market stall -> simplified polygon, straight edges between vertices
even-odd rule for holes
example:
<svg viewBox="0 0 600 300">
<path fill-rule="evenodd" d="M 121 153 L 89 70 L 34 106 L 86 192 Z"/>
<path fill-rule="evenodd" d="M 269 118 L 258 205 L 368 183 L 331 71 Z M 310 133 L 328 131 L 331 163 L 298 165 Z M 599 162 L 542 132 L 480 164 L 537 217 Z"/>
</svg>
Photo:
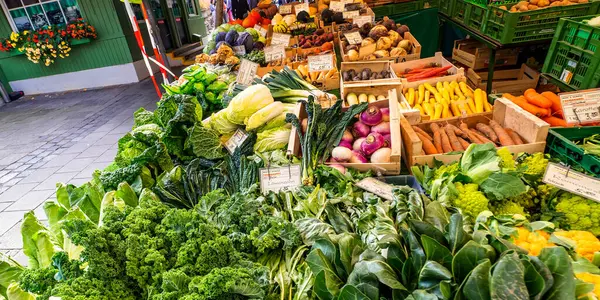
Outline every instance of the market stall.
<svg viewBox="0 0 600 300">
<path fill-rule="evenodd" d="M 473 39 L 456 41 L 453 60 L 440 52 L 424 54 L 422 45 L 432 43 L 401 19 L 377 17 L 378 5 L 390 2 L 330 1 L 276 5 L 264 0 L 245 19 L 217 26 L 195 64 L 185 68 L 177 81 L 162 86 L 165 92 L 154 111 L 136 110 L 133 129 L 122 137 L 113 163 L 81 186 L 58 183 L 55 200 L 43 205 L 49 222 L 41 222 L 32 211 L 22 221 L 23 251 L 30 261 L 26 268 L 7 258 L 0 260 L 0 299 L 316 299 L 597 299 L 600 295 L 600 178 L 600 116 L 600 88 L 578 66 L 597 67 L 595 59 L 567 63 L 567 74 L 554 79 L 576 88 L 581 81 L 587 90 L 571 91 L 542 87 L 543 75 L 530 64 L 519 64 L 517 47 L 521 42 L 550 43 L 551 34 L 537 36 L 529 41 L 516 41 L 496 19 L 514 20 L 516 16 L 541 17 L 561 9 L 598 15 L 598 2 L 529 1 L 502 5 L 457 1 L 405 2 L 416 9 L 439 10 L 443 19 L 473 32 Z M 582 47 L 596 59 L 598 17 L 591 16 L 567 26 L 568 19 L 544 23 L 542 30 L 575 26 L 569 38 L 557 33 L 553 46 Z M 547 60 L 543 70 L 555 75 L 559 61 Z M 437 13 L 431 19 L 439 30 Z M 504 28 L 489 32 L 492 25 Z"/>
</svg>

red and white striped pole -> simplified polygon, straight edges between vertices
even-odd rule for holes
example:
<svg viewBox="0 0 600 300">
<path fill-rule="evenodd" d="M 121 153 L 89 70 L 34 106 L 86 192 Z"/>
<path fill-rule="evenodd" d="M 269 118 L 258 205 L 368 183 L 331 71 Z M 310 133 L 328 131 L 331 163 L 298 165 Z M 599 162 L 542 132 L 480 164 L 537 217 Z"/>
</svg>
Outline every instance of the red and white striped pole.
<svg viewBox="0 0 600 300">
<path fill-rule="evenodd" d="M 129 18 L 131 22 L 135 37 L 142 54 L 143 59 L 153 83 L 159 98 L 163 98 L 161 92 L 156 80 L 146 52 L 144 44 L 137 20 L 134 14 L 129 0 L 124 0 L 125 7 Z"/>
<path fill-rule="evenodd" d="M 150 25 L 149 19 L 145 5 L 143 3 L 140 3 L 142 12 L 143 12 L 144 19 L 146 23 L 149 37 L 154 51 L 155 59 L 163 66 L 160 66 L 160 70 L 163 77 L 163 81 L 166 85 L 167 84 L 169 83 L 167 73 L 165 68 L 164 67 L 164 61 L 161 55 L 156 42 L 155 42 L 151 24 Z"/>
</svg>

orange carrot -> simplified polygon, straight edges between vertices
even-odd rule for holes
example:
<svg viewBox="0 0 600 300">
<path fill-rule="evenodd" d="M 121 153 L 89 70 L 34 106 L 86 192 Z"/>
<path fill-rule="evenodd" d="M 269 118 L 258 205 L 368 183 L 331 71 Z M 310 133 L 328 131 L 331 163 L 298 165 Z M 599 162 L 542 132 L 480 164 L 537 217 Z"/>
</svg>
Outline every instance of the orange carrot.
<svg viewBox="0 0 600 300">
<path fill-rule="evenodd" d="M 465 150 L 459 141 L 454 131 L 450 126 L 446 126 L 445 129 L 447 136 L 448 134 L 449 141 L 452 147 L 453 151 L 463 151 Z"/>
<path fill-rule="evenodd" d="M 493 129 L 489 126 L 485 124 L 481 123 L 477 123 L 475 128 L 481 132 L 493 142 L 496 143 L 498 142 L 498 137 L 495 133 Z"/>
<path fill-rule="evenodd" d="M 539 107 L 544 108 L 548 108 L 552 107 L 552 101 L 539 94 L 533 89 L 530 89 L 526 90 L 524 95 L 527 101 L 528 102 Z"/>
<path fill-rule="evenodd" d="M 416 126 L 412 126 L 414 131 L 421 134 L 425 137 L 431 141 L 434 139 L 426 132 L 420 128 Z"/>
<path fill-rule="evenodd" d="M 457 138 L 463 148 L 466 149 L 470 146 L 470 143 L 463 139 L 464 138 L 459 137 Z"/>
<path fill-rule="evenodd" d="M 441 138 L 440 129 L 438 125 L 434 123 L 433 122 L 430 126 L 431 129 L 433 133 L 433 138 L 434 146 L 435 146 L 438 153 L 443 153 L 442 143 Z"/>
<path fill-rule="evenodd" d="M 417 133 L 417 134 L 423 145 L 423 149 L 427 155 L 434 154 L 438 154 L 438 153 L 435 147 L 431 141 L 425 136 L 422 134 L 418 132 Z"/>
<path fill-rule="evenodd" d="M 493 120 L 490 120 L 489 125 L 494 131 L 498 138 L 502 146 L 507 146 L 514 145 L 515 143 L 505 130 L 501 127 L 499 123 Z"/>
<path fill-rule="evenodd" d="M 548 116 L 541 119 L 551 125 L 551 127 L 568 127 L 568 125 L 566 121 L 564 119 L 552 116 Z"/>
<path fill-rule="evenodd" d="M 504 128 L 504 129 L 509 135 L 515 144 L 518 145 L 524 144 L 523 140 L 522 140 L 518 134 L 519 133 L 514 132 L 513 130 L 508 128 Z"/>
<path fill-rule="evenodd" d="M 483 142 L 474 134 L 469 129 L 467 124 L 465 123 L 461 123 L 460 125 L 460 129 L 467 134 L 469 140 L 473 143 L 482 144 Z"/>
<path fill-rule="evenodd" d="M 485 143 L 490 143 L 495 144 L 494 142 L 490 140 L 482 133 L 477 130 L 473 129 L 470 129 L 471 133 L 477 137 L 482 143 L 487 144 Z"/>
<path fill-rule="evenodd" d="M 441 128 L 437 131 L 440 133 L 441 137 L 442 146 L 443 152 L 444 153 L 452 152 L 453 150 L 448 136 L 446 132 L 443 128 Z"/>
<path fill-rule="evenodd" d="M 520 107 L 532 114 L 538 117 L 544 117 L 548 115 L 548 110 L 543 108 L 541 108 L 530 103 L 523 97 L 516 97 L 508 100 L 510 100 L 516 104 Z"/>
<path fill-rule="evenodd" d="M 548 92 L 543 92 L 541 95 L 548 99 L 552 101 L 552 105 L 551 107 L 554 116 L 563 117 L 562 105 L 560 99 L 560 97 L 555 94 L 555 93 L 547 91 Z"/>
<path fill-rule="evenodd" d="M 448 124 L 447 127 L 449 127 L 454 130 L 455 134 L 455 135 L 459 136 L 463 138 L 467 138 L 467 134 L 457 127 L 451 124 Z"/>
</svg>

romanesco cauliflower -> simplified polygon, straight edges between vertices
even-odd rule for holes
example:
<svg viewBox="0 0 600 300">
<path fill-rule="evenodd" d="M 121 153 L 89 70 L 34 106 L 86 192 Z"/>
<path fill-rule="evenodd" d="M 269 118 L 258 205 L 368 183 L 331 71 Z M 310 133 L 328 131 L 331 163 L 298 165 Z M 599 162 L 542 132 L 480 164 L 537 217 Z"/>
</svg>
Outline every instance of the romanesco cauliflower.
<svg viewBox="0 0 600 300">
<path fill-rule="evenodd" d="M 531 176 L 540 177 L 544 174 L 549 161 L 545 154 L 541 153 L 536 153 L 531 155 L 527 154 L 522 154 L 518 159 L 519 163 L 519 167 L 525 168 L 524 173 Z"/>
<path fill-rule="evenodd" d="M 500 167 L 505 171 L 512 171 L 516 169 L 515 166 L 515 161 L 513 157 L 513 154 L 506 148 L 502 148 L 497 151 L 498 156 L 502 159 L 501 160 Z"/>
<path fill-rule="evenodd" d="M 596 202 L 574 194 L 568 193 L 564 193 L 558 197 L 556 206 L 554 211 L 565 214 L 566 219 L 561 226 L 563 228 L 569 228 L 573 230 L 583 230 L 590 231 L 596 236 L 600 235 L 600 203 Z"/>
<path fill-rule="evenodd" d="M 523 206 L 520 205 L 512 201 L 501 201 L 496 203 L 492 206 L 491 210 L 494 214 L 495 215 L 510 215 L 519 214 L 523 216 L 528 217 L 529 214 L 524 210 Z"/>
<path fill-rule="evenodd" d="M 459 182 L 454 183 L 459 194 L 457 198 L 453 200 L 453 206 L 459 208 L 464 213 L 473 218 L 475 218 L 482 212 L 488 209 L 488 200 L 482 192 L 478 190 L 478 185 L 473 183 L 463 184 Z"/>
<path fill-rule="evenodd" d="M 434 179 L 438 179 L 442 177 L 445 174 L 453 174 L 458 172 L 460 167 L 458 162 L 456 162 L 451 164 L 445 165 L 443 165 L 436 169 L 434 173 Z"/>
</svg>

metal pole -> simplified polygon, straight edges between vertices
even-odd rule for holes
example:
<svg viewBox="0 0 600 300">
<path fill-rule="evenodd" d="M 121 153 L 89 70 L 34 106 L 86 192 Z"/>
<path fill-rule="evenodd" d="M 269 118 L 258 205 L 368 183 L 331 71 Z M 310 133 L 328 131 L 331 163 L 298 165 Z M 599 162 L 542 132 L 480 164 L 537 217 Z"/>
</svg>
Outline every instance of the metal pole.
<svg viewBox="0 0 600 300">
<path fill-rule="evenodd" d="M 216 6 L 215 11 L 216 9 L 215 28 L 216 28 L 222 24 L 223 20 L 224 1 L 225 0 L 216 0 Z"/>
<path fill-rule="evenodd" d="M 168 60 L 163 55 L 164 51 L 164 47 L 160 47 L 162 43 L 159 32 L 154 19 L 152 12 L 146 4 L 149 0 L 143 0 L 141 4 L 141 8 L 143 13 L 152 47 L 153 47 L 154 52 L 156 60 L 168 68 Z M 163 82 L 167 85 L 170 81 L 167 73 L 161 66 L 160 70 L 163 77 Z M 156 35 L 154 34 L 156 31 Z"/>
</svg>

